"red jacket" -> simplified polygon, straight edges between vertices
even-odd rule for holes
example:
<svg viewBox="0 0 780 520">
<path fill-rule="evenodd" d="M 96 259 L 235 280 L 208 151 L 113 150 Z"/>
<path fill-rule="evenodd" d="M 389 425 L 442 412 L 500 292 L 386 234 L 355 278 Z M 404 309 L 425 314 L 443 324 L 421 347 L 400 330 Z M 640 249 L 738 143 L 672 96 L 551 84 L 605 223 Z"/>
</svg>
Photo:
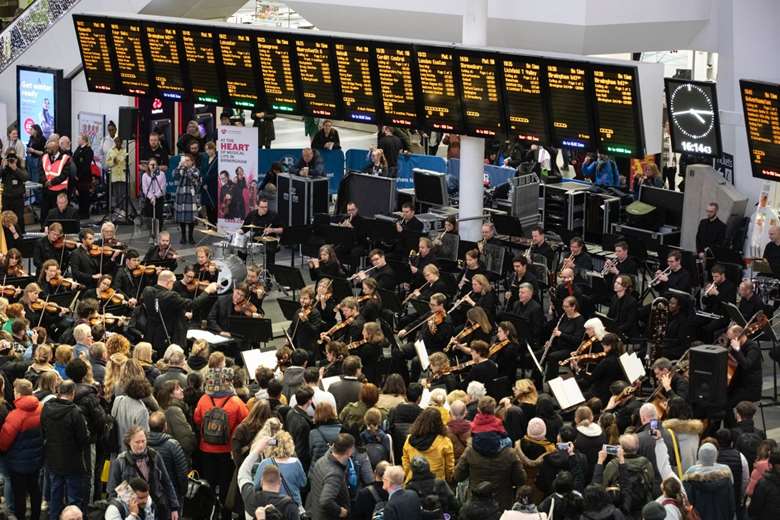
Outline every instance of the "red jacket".
<svg viewBox="0 0 780 520">
<path fill-rule="evenodd" d="M 214 403 L 224 409 L 228 416 L 229 428 L 231 439 L 236 428 L 248 415 L 248 410 L 244 402 L 235 395 L 224 397 L 213 397 Z M 194 412 L 194 421 L 197 427 L 201 428 L 204 416 L 213 407 L 211 395 L 205 394 L 201 396 Z M 231 446 L 230 442 L 224 445 L 216 445 L 207 443 L 201 438 L 199 445 L 201 451 L 207 453 L 231 453 Z"/>
<path fill-rule="evenodd" d="M 8 415 L 0 431 L 0 451 L 6 453 L 6 462 L 9 468 L 14 472 L 27 474 L 35 472 L 41 467 L 43 454 L 43 440 L 40 425 L 42 406 L 34 395 L 18 397 L 14 402 L 15 408 Z"/>
</svg>

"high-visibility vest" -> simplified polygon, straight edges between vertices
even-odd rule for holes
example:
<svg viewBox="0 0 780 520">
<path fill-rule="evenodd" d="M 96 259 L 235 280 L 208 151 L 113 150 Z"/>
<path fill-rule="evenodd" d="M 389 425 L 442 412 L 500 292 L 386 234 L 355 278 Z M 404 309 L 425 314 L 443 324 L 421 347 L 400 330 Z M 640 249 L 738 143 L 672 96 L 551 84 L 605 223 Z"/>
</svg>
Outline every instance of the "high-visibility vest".
<svg viewBox="0 0 780 520">
<path fill-rule="evenodd" d="M 51 181 L 60 176 L 63 170 L 67 165 L 70 156 L 66 154 L 59 154 L 56 160 L 52 162 L 50 158 L 49 154 L 44 154 L 42 162 L 46 181 Z M 62 183 L 55 185 L 50 185 L 48 189 L 56 192 L 66 190 L 68 186 L 68 177 Z"/>
</svg>

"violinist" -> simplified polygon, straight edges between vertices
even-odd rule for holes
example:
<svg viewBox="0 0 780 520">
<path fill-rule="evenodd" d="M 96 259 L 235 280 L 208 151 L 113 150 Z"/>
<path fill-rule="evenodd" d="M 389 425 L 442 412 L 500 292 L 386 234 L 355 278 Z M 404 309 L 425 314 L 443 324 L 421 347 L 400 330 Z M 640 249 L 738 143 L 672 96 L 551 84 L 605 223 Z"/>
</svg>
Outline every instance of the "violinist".
<svg viewBox="0 0 780 520">
<path fill-rule="evenodd" d="M 260 314 L 265 315 L 262 307 L 267 291 L 265 284 L 262 278 L 262 267 L 257 265 L 249 265 L 247 268 L 247 274 L 245 282 L 249 290 L 249 300 L 257 309 Z"/>
<path fill-rule="evenodd" d="M 361 360 L 363 368 L 363 373 L 369 382 L 376 384 L 380 383 L 381 377 L 379 369 L 383 351 L 388 343 L 383 333 L 380 325 L 375 321 L 366 321 L 363 326 L 360 340 L 351 342 L 348 346 L 351 354 L 357 355 Z"/>
<path fill-rule="evenodd" d="M 198 283 L 196 277 L 196 271 L 194 265 L 189 264 L 184 267 L 181 279 L 176 281 L 174 285 L 173 290 L 186 299 L 193 299 L 195 296 L 195 290 Z"/>
<path fill-rule="evenodd" d="M 483 309 L 479 307 L 473 307 L 466 312 L 466 323 L 463 329 L 456 335 L 451 340 L 450 344 L 455 351 L 460 351 L 470 355 L 471 353 L 468 344 L 472 341 L 477 340 L 489 343 L 492 336 L 493 328 L 487 315 Z"/>
<path fill-rule="evenodd" d="M 229 318 L 232 316 L 242 316 L 256 318 L 262 318 L 261 314 L 257 312 L 257 308 L 249 301 L 249 290 L 246 284 L 240 283 L 234 287 L 231 295 L 226 295 L 220 296 L 216 304 L 213 305 L 208 315 L 207 321 L 208 330 L 225 337 L 232 337 L 229 327 Z"/>
<path fill-rule="evenodd" d="M 575 236 L 569 240 L 569 250 L 562 263 L 562 268 L 570 268 L 574 270 L 575 275 L 575 279 L 583 279 L 584 273 L 593 270 L 593 262 L 591 256 L 587 251 L 583 239 Z"/>
<path fill-rule="evenodd" d="M 414 342 L 416 338 L 422 339 L 429 353 L 434 352 L 441 352 L 447 345 L 454 334 L 453 326 L 447 314 L 445 306 L 447 301 L 446 295 L 442 293 L 436 293 L 430 296 L 429 303 L 430 312 L 422 316 L 415 321 L 399 331 L 399 338 L 410 342 L 402 347 L 401 355 L 406 359 L 412 359 L 412 371 L 411 376 L 412 380 L 417 380 L 421 371 L 421 366 L 414 347 Z M 413 335 L 406 331 L 414 331 Z"/>
<path fill-rule="evenodd" d="M 559 376 L 559 362 L 567 358 L 579 345 L 584 332 L 585 318 L 581 315 L 579 304 L 576 298 L 568 295 L 562 302 L 563 315 L 553 329 L 548 352 L 546 358 L 546 381 Z M 549 347 L 545 343 L 545 348 Z"/>
<path fill-rule="evenodd" d="M 349 354 L 346 344 L 341 341 L 330 341 L 326 344 L 325 351 L 325 359 L 321 360 L 319 370 L 321 378 L 333 377 L 342 375 L 342 364 L 344 360 Z"/>
<path fill-rule="evenodd" d="M 472 288 L 471 281 L 474 275 L 479 274 L 485 275 L 486 271 L 483 266 L 480 260 L 480 255 L 478 249 L 473 249 L 465 252 L 465 264 L 458 283 L 458 293 L 457 295 L 459 298 L 465 296 Z"/>
<path fill-rule="evenodd" d="M 35 242 L 33 253 L 33 262 L 38 272 L 40 271 L 41 267 L 46 260 L 55 260 L 62 269 L 67 269 L 72 248 L 67 247 L 63 238 L 63 228 L 60 223 L 56 222 L 48 226 L 46 236 L 39 239 Z"/>
<path fill-rule="evenodd" d="M 435 352 L 429 356 L 429 370 L 424 382 L 432 389 L 437 388 L 444 388 L 448 393 L 460 389 L 460 384 L 457 375 L 451 371 L 450 361 L 446 354 L 439 352 Z"/>
<path fill-rule="evenodd" d="M 315 305 L 315 290 L 313 286 L 307 286 L 300 290 L 299 302 L 301 306 L 294 318 L 288 329 L 288 333 L 293 341 L 293 346 L 308 351 L 311 364 L 320 358 L 319 350 L 316 348 L 316 343 L 319 338 L 319 334 L 323 327 L 323 323 L 320 313 Z"/>
<path fill-rule="evenodd" d="M 320 339 L 326 342 L 331 341 L 337 338 L 343 342 L 348 343 L 362 339 L 363 335 L 363 326 L 365 322 L 359 312 L 357 299 L 353 297 L 345 297 L 338 306 L 342 319 L 340 324 L 345 326 L 328 336 L 327 331 L 320 334 Z"/>
<path fill-rule="evenodd" d="M 118 270 L 114 278 L 113 288 L 126 297 L 127 301 L 130 306 L 135 306 L 143 288 L 154 282 L 154 275 L 146 275 L 144 269 L 139 268 L 140 262 L 138 250 L 133 249 L 128 249 L 125 255 L 124 266 Z"/>
<path fill-rule="evenodd" d="M 213 262 L 211 249 L 207 246 L 200 246 L 195 249 L 197 261 L 194 265 L 196 278 L 200 281 L 216 282 L 218 278 L 218 270 L 217 265 Z"/>
<path fill-rule="evenodd" d="M 84 294 L 85 298 L 95 298 L 99 303 L 99 311 L 103 313 L 108 305 L 123 305 L 127 303 L 127 299 L 123 294 L 112 288 L 113 276 L 104 273 L 98 281 L 97 287 L 93 289 L 88 289 Z"/>
<path fill-rule="evenodd" d="M 539 297 L 542 295 L 538 293 L 539 285 L 539 281 L 536 276 L 529 268 L 529 262 L 526 256 L 521 255 L 517 255 L 512 261 L 513 270 L 505 280 L 505 284 L 506 290 L 504 296 L 505 307 L 510 310 L 518 298 L 518 288 L 523 283 L 531 283 L 535 289 L 535 294 Z"/>
<path fill-rule="evenodd" d="M 520 351 L 516 329 L 512 323 L 508 321 L 501 321 L 496 328 L 496 340 L 490 347 L 490 359 L 494 360 L 499 368 L 499 377 L 506 376 L 508 381 L 512 381 L 516 379 Z"/>
<path fill-rule="evenodd" d="M 391 291 L 396 289 L 397 281 L 396 276 L 392 268 L 387 264 L 384 251 L 380 249 L 374 249 L 369 252 L 369 256 L 372 266 L 370 269 L 356 273 L 355 278 L 362 281 L 370 277 L 376 281 L 379 289 Z"/>
<path fill-rule="evenodd" d="M 601 343 L 603 350 L 607 355 L 600 359 L 590 374 L 586 371 L 582 371 L 579 377 L 581 378 L 580 385 L 584 388 L 589 389 L 585 392 L 586 398 L 597 397 L 604 403 L 608 402 L 611 396 L 609 387 L 612 382 L 624 378 L 623 371 L 619 362 L 619 357 L 623 352 L 623 348 L 619 338 L 616 334 L 608 333 L 602 337 Z"/>
<path fill-rule="evenodd" d="M 530 344 L 531 348 L 535 350 L 541 345 L 542 339 L 541 335 L 544 322 L 544 315 L 540 304 L 534 298 L 534 287 L 529 283 L 520 284 L 518 291 L 519 297 L 512 309 L 512 313 L 520 317 L 528 324 L 528 328 L 523 338 Z"/>
<path fill-rule="evenodd" d="M 312 280 L 317 281 L 324 277 L 331 278 L 343 278 L 345 275 L 334 248 L 331 244 L 325 244 L 319 248 L 319 258 L 315 259 L 310 259 L 308 263 Z"/>
<path fill-rule="evenodd" d="M 548 269 L 552 269 L 554 256 L 555 255 L 554 251 L 546 240 L 544 230 L 541 226 L 537 225 L 531 228 L 531 243 L 530 250 L 532 261 L 537 254 L 544 257 Z"/>
<path fill-rule="evenodd" d="M 401 209 L 402 217 L 396 224 L 396 229 L 398 233 L 402 233 L 406 231 L 411 231 L 417 233 L 423 232 L 424 227 L 422 222 L 415 216 L 415 210 L 414 205 L 410 202 L 403 202 Z"/>
<path fill-rule="evenodd" d="M 112 222 L 108 221 L 101 224 L 100 236 L 96 237 L 95 244 L 101 247 L 106 247 L 115 250 L 110 253 L 110 258 L 107 254 L 103 262 L 103 272 L 107 272 L 114 273 L 123 251 L 127 247 L 116 239 L 116 227 Z"/>
<path fill-rule="evenodd" d="M 97 284 L 97 280 L 103 275 L 100 269 L 99 259 L 89 254 L 94 244 L 94 235 L 92 231 L 86 229 L 82 229 L 79 235 L 81 247 L 77 248 L 72 255 L 70 261 L 71 272 L 75 280 L 89 288 L 95 288 Z"/>
<path fill-rule="evenodd" d="M 59 294 L 68 290 L 60 283 L 58 283 L 61 276 L 59 267 L 56 260 L 47 260 L 41 267 L 37 281 L 38 284 L 41 288 L 44 297 L 55 294 Z"/>
<path fill-rule="evenodd" d="M 487 386 L 491 384 L 499 375 L 498 367 L 494 361 L 489 358 L 489 352 L 490 348 L 487 342 L 480 340 L 472 340 L 469 345 L 472 365 L 463 378 L 463 386 L 466 387 L 471 381 L 478 381 Z"/>
<path fill-rule="evenodd" d="M 34 326 L 42 326 L 50 330 L 60 321 L 61 317 L 68 313 L 68 309 L 54 305 L 49 305 L 43 300 L 39 298 L 41 291 L 40 287 L 36 283 L 32 282 L 25 287 L 20 302 L 24 307 L 25 315 Z"/>
<path fill-rule="evenodd" d="M 382 307 L 382 303 L 381 298 L 378 292 L 378 288 L 376 280 L 372 278 L 367 278 L 361 282 L 362 294 L 358 298 L 358 302 L 360 306 L 360 312 L 365 322 L 377 321 L 381 317 Z"/>
<path fill-rule="evenodd" d="M 679 397 L 683 399 L 687 402 L 689 393 L 689 384 L 687 379 L 678 371 L 674 371 L 672 362 L 668 358 L 660 357 L 653 363 L 652 367 L 655 378 L 656 384 L 660 385 L 664 397 L 667 401 L 675 397 Z"/>
<path fill-rule="evenodd" d="M 5 278 L 14 278 L 27 276 L 27 275 L 22 265 L 22 254 L 17 248 L 10 248 L 0 264 L 0 269 L 5 285 Z"/>
<path fill-rule="evenodd" d="M 585 335 L 583 340 L 570 354 L 567 358 L 583 354 L 598 353 L 603 351 L 601 341 L 606 334 L 606 330 L 603 324 L 599 318 L 592 318 L 584 322 Z M 578 371 L 580 368 L 573 359 L 568 363 L 573 371 Z"/>
<path fill-rule="evenodd" d="M 426 237 L 421 237 L 418 242 L 418 249 L 415 255 L 410 254 L 409 261 L 409 267 L 413 277 L 411 286 L 417 288 L 424 284 L 425 280 L 423 274 L 424 268 L 429 265 L 436 265 L 436 257 L 432 250 L 432 243 L 430 239 Z"/>
<path fill-rule="evenodd" d="M 143 259 L 143 263 L 167 261 L 172 263 L 169 267 L 175 271 L 178 266 L 177 261 L 179 257 L 176 252 L 176 251 L 171 245 L 171 237 L 169 231 L 160 231 L 157 236 L 158 240 L 158 244 L 150 248 L 145 255 Z"/>
<path fill-rule="evenodd" d="M 321 278 L 316 284 L 316 293 L 314 306 L 317 310 L 323 323 L 323 327 L 327 329 L 333 327 L 336 323 L 336 315 L 337 303 L 333 295 L 332 286 L 332 281 L 328 278 Z"/>
<path fill-rule="evenodd" d="M 751 339 L 747 339 L 743 336 L 744 328 L 738 325 L 733 325 L 727 329 L 726 335 L 729 341 L 728 345 L 730 361 L 729 365 L 735 364 L 734 373 L 727 390 L 727 410 L 725 421 L 727 427 L 735 427 L 735 420 L 731 411 L 740 401 L 747 401 L 756 402 L 761 400 L 762 382 L 762 356 L 758 343 Z"/>
</svg>

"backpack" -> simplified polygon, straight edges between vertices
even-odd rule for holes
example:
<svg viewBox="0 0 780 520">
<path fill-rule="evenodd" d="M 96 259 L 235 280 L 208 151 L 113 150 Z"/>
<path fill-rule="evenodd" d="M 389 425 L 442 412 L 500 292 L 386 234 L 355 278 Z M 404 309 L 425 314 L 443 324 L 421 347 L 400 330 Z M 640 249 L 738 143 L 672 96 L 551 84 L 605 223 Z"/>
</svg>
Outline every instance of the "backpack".
<svg viewBox="0 0 780 520">
<path fill-rule="evenodd" d="M 217 498 L 212 488 L 208 482 L 200 479 L 197 471 L 192 470 L 187 476 L 187 487 L 182 500 L 182 509 L 183 517 L 195 520 L 205 520 L 211 518 L 215 506 L 217 502 Z"/>
<path fill-rule="evenodd" d="M 104 520 L 107 508 L 111 505 L 115 505 L 118 509 L 121 517 L 123 518 L 127 517 L 128 513 L 126 506 L 119 500 L 115 498 L 110 499 L 104 499 L 95 501 L 92 503 L 88 504 L 85 516 L 86 520 Z"/>
<path fill-rule="evenodd" d="M 371 516 L 371 520 L 384 520 L 384 509 L 386 505 L 386 501 L 382 501 L 381 497 L 376 489 L 373 485 L 369 485 L 367 488 L 375 502 L 374 508 L 373 508 Z"/>
<path fill-rule="evenodd" d="M 685 500 L 682 506 L 674 499 L 670 498 L 666 498 L 660 503 L 664 506 L 668 504 L 674 504 L 678 509 L 682 510 L 684 509 L 686 513 L 686 518 L 689 520 L 701 520 L 701 517 L 692 504 L 691 504 Z"/>
<path fill-rule="evenodd" d="M 227 413 L 221 406 L 217 406 L 212 396 L 208 396 L 212 403 L 213 407 L 204 414 L 201 431 L 204 442 L 214 445 L 227 445 L 230 439 L 229 418 Z M 222 407 L 228 402 L 229 398 L 222 403 Z"/>
<path fill-rule="evenodd" d="M 651 491 L 655 489 L 652 480 L 643 469 L 645 468 L 626 464 L 625 471 L 621 471 L 620 480 L 620 485 L 622 504 L 622 509 L 627 512 L 632 512 L 641 511 L 643 506 L 655 498 Z"/>
</svg>

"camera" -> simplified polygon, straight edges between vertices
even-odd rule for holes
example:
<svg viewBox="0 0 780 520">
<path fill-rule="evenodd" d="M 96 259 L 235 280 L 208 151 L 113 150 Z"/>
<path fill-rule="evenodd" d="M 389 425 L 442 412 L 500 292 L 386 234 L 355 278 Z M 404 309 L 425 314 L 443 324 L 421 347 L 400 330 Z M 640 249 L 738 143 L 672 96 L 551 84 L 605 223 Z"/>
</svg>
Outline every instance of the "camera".
<svg viewBox="0 0 780 520">
<path fill-rule="evenodd" d="M 571 445 L 567 442 L 560 442 L 562 443 L 557 443 L 557 449 L 561 451 L 568 451 L 570 446 Z"/>
</svg>

